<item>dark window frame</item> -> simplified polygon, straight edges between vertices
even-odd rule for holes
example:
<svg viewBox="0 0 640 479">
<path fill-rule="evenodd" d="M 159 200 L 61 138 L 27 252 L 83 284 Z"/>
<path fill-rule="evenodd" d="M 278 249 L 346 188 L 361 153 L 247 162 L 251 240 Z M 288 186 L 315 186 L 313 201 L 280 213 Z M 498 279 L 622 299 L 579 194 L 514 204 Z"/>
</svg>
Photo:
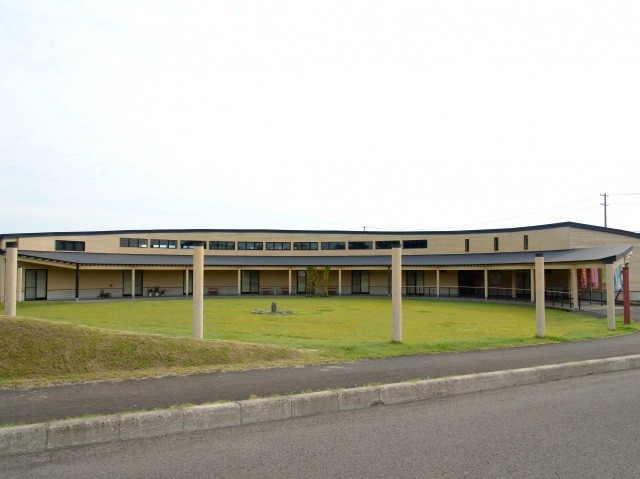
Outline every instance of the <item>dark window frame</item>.
<svg viewBox="0 0 640 479">
<path fill-rule="evenodd" d="M 523 246 L 524 250 L 528 250 L 529 248 L 529 237 L 528 235 L 524 235 L 523 240 Z"/>
<path fill-rule="evenodd" d="M 234 241 L 209 241 L 209 249 L 212 250 L 235 250 L 236 248 L 236 242 Z"/>
<path fill-rule="evenodd" d="M 371 241 L 349 241 L 348 244 L 348 249 L 351 250 L 372 250 L 373 248 L 373 242 Z"/>
<path fill-rule="evenodd" d="M 493 242 L 494 251 L 496 252 L 499 251 L 499 237 L 494 237 Z"/>
<path fill-rule="evenodd" d="M 241 250 L 246 251 L 244 250 L 260 251 L 264 249 L 264 244 L 263 242 L 251 241 L 240 241 L 237 246 L 239 251 Z"/>
<path fill-rule="evenodd" d="M 346 243 L 343 241 L 333 241 L 331 242 L 322 242 L 321 245 L 321 249 L 324 250 L 345 250 L 346 248 Z"/>
<path fill-rule="evenodd" d="M 426 239 L 413 239 L 409 240 L 404 240 L 403 243 L 403 249 L 427 249 L 428 247 L 428 240 Z"/>
<path fill-rule="evenodd" d="M 286 251 L 291 250 L 291 242 L 266 242 L 266 250 L 281 251 Z"/>
<path fill-rule="evenodd" d="M 86 245 L 84 241 L 68 240 L 55 240 L 55 251 L 85 251 Z"/>
<path fill-rule="evenodd" d="M 163 239 L 150 239 L 150 247 L 157 249 L 177 249 L 178 244 L 177 240 Z"/>
<path fill-rule="evenodd" d="M 304 241 L 302 242 L 293 242 L 293 249 L 297 251 L 317 251 L 318 249 L 318 242 Z"/>
<path fill-rule="evenodd" d="M 147 238 L 140 238 L 120 237 L 120 247 L 128 247 L 147 248 L 149 243 Z"/>
<path fill-rule="evenodd" d="M 465 252 L 469 252 L 470 250 L 470 240 L 471 239 L 467 238 L 465 240 Z"/>
<path fill-rule="evenodd" d="M 375 241 L 375 249 L 392 249 L 394 246 L 399 247 L 401 244 L 400 240 L 384 240 L 380 241 Z"/>
</svg>

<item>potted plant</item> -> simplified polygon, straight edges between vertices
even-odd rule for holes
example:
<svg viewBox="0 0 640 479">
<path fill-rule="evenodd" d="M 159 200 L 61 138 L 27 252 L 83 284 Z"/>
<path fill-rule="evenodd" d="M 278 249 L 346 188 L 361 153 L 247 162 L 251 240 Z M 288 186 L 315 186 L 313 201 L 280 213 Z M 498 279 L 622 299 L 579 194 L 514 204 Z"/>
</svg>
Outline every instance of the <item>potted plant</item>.
<svg viewBox="0 0 640 479">
<path fill-rule="evenodd" d="M 148 297 L 152 297 L 154 293 L 154 288 L 150 287 L 148 288 L 147 289 Z"/>
</svg>

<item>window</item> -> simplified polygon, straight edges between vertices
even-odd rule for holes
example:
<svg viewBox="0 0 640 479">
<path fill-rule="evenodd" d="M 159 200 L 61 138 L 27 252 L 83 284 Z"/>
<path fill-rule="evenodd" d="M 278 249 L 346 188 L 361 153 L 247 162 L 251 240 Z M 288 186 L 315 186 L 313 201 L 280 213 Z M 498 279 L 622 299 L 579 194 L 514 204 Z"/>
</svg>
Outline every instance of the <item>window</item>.
<svg viewBox="0 0 640 479">
<path fill-rule="evenodd" d="M 469 239 L 465 239 L 465 252 L 469 252 L 470 250 L 470 241 Z"/>
<path fill-rule="evenodd" d="M 499 251 L 499 239 L 498 237 L 494 237 L 494 251 Z"/>
<path fill-rule="evenodd" d="M 59 240 L 55 240 L 55 249 L 59 251 L 85 251 L 85 242 L 81 241 Z"/>
<path fill-rule="evenodd" d="M 348 245 L 349 250 L 368 250 L 372 249 L 373 245 L 371 241 L 352 241 L 354 242 L 349 242 Z"/>
<path fill-rule="evenodd" d="M 269 250 L 291 250 L 291 242 L 267 242 L 266 245 L 266 249 Z"/>
<path fill-rule="evenodd" d="M 238 250 L 263 250 L 263 243 L 261 242 L 238 242 Z"/>
<path fill-rule="evenodd" d="M 322 242 L 321 245 L 321 249 L 324 250 L 345 250 L 346 248 L 345 242 Z"/>
<path fill-rule="evenodd" d="M 413 249 L 422 248 L 426 249 L 428 246 L 428 242 L 425 238 L 421 240 L 404 240 L 403 243 L 403 248 L 408 249 Z"/>
<path fill-rule="evenodd" d="M 195 247 L 196 246 L 205 245 L 206 243 L 202 241 L 192 240 L 181 240 L 180 243 L 180 248 L 183 249 L 194 249 Z"/>
<path fill-rule="evenodd" d="M 293 247 L 294 250 L 317 250 L 318 248 L 318 243 L 316 242 L 294 242 Z"/>
<path fill-rule="evenodd" d="M 524 242 L 523 246 L 524 250 L 528 250 L 529 248 L 529 240 L 528 235 L 524 235 L 523 242 Z"/>
<path fill-rule="evenodd" d="M 352 294 L 369 294 L 370 290 L 370 275 L 369 271 L 351 271 L 352 283 Z"/>
<path fill-rule="evenodd" d="M 235 242 L 231 241 L 210 241 L 209 244 L 209 249 L 212 250 L 235 250 Z"/>
<path fill-rule="evenodd" d="M 148 246 L 148 241 L 147 239 L 137 238 L 120 238 L 120 247 L 134 247 L 147 248 Z"/>
<path fill-rule="evenodd" d="M 394 240 L 392 241 L 376 241 L 375 245 L 376 249 L 391 249 L 395 246 L 400 246 L 400 241 Z"/>
<path fill-rule="evenodd" d="M 152 239 L 151 242 L 151 246 L 152 248 L 175 249 L 177 248 L 177 240 L 157 239 Z"/>
</svg>

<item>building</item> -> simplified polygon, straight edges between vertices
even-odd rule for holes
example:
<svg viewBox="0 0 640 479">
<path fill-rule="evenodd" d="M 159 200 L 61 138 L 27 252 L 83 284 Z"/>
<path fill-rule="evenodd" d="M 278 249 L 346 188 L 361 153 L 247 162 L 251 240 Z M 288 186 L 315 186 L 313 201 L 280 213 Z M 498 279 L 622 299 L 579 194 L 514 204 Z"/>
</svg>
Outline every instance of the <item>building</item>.
<svg viewBox="0 0 640 479">
<path fill-rule="evenodd" d="M 543 253 L 545 260 L 545 284 L 550 298 L 577 305 L 574 300 L 601 301 L 625 262 L 630 264 L 630 287 L 633 299 L 640 299 L 640 268 L 634 267 L 639 260 L 632 256 L 634 247 L 640 247 L 640 233 L 567 222 L 537 226 L 487 230 L 402 232 L 196 229 L 184 230 L 134 230 L 0 234 L 0 295 L 5 291 L 6 247 L 18 245 L 18 300 L 68 300 L 104 297 L 181 296 L 192 293 L 192 259 L 194 245 L 205 244 L 204 295 L 278 294 L 291 295 L 306 294 L 308 268 L 321 269 L 328 277 L 326 293 L 340 295 L 388 295 L 390 291 L 391 247 L 401 246 L 403 257 L 403 294 L 436 297 L 474 297 L 533 300 L 532 280 L 535 253 Z"/>
</svg>

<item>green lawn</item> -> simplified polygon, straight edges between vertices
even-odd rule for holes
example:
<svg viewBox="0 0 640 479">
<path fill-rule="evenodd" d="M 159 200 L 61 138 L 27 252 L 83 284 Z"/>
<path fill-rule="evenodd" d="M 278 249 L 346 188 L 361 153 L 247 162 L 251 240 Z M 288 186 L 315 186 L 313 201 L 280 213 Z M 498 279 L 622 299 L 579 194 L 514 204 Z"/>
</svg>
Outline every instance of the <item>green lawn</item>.
<svg viewBox="0 0 640 479">
<path fill-rule="evenodd" d="M 391 299 L 379 297 L 340 297 L 318 298 L 289 297 L 216 297 L 204 299 L 204 335 L 206 339 L 220 339 L 316 350 L 321 358 L 329 360 L 345 360 L 444 351 L 478 349 L 602 337 L 638 330 L 637 322 L 625 327 L 619 320 L 616 332 L 608 332 L 605 319 L 570 312 L 546 309 L 547 339 L 535 338 L 535 308 L 526 305 L 406 298 L 403 302 L 403 344 L 391 344 Z M 191 301 L 186 299 L 138 299 L 134 300 L 109 300 L 90 302 L 23 302 L 18 305 L 18 315 L 116 330 L 189 337 L 191 333 Z M 251 313 L 255 309 L 269 310 L 272 301 L 277 301 L 278 308 L 296 311 L 291 315 L 261 315 Z"/>
</svg>

